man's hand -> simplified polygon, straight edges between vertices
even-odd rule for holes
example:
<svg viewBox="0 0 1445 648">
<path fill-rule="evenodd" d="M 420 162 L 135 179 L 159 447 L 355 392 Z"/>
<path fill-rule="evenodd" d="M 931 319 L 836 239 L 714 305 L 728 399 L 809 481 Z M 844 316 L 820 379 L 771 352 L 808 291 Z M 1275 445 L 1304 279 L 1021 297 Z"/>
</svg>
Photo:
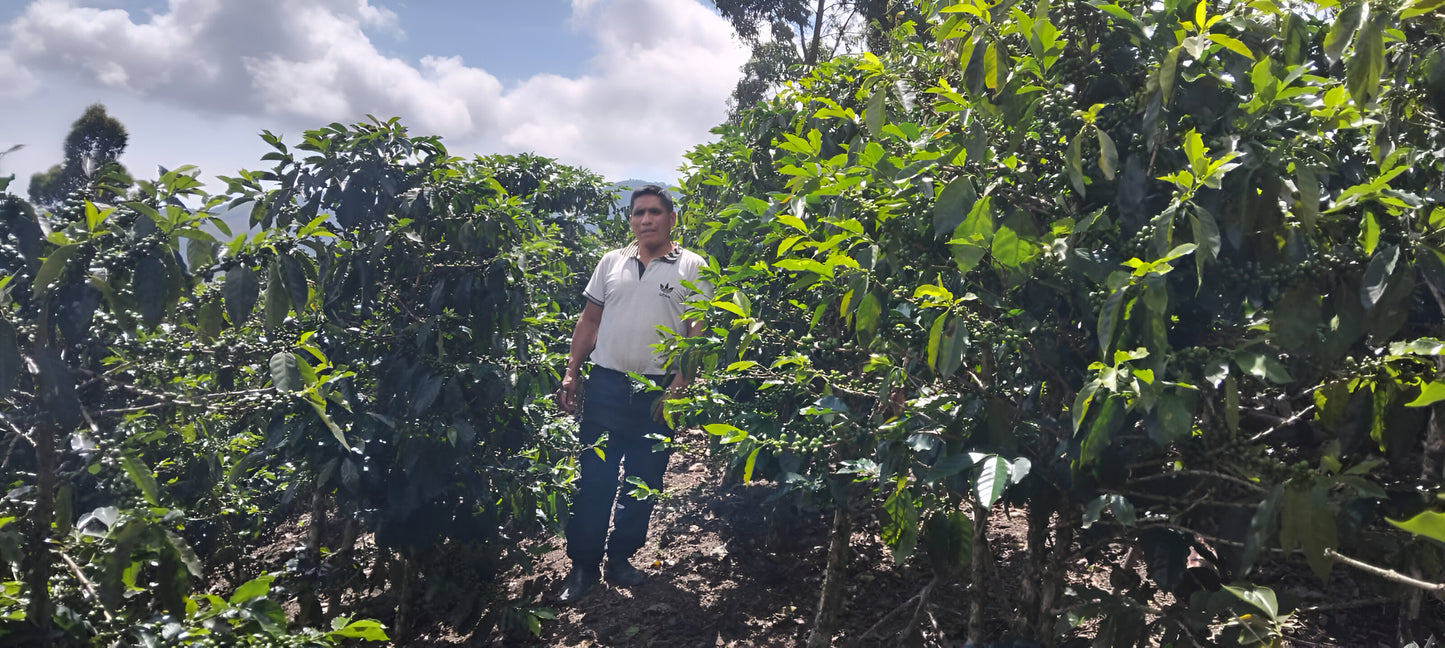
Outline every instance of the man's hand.
<svg viewBox="0 0 1445 648">
<path fill-rule="evenodd" d="M 564 377 L 557 393 L 557 402 L 562 411 L 570 415 L 576 413 L 576 397 L 580 381 L 577 378 L 572 372 L 568 371 Z"/>
<path fill-rule="evenodd" d="M 574 329 L 571 345 L 569 349 L 568 360 L 560 388 L 557 393 L 557 401 L 560 408 L 567 414 L 575 414 L 578 408 L 577 395 L 581 381 L 579 373 L 584 360 L 594 348 L 603 310 L 601 305 L 588 299 Z"/>
<path fill-rule="evenodd" d="M 678 376 L 666 390 L 665 394 L 657 400 L 653 408 L 652 415 L 655 422 L 666 424 L 664 414 L 666 405 L 664 401 L 681 397 L 683 392 L 690 382 Z"/>
</svg>

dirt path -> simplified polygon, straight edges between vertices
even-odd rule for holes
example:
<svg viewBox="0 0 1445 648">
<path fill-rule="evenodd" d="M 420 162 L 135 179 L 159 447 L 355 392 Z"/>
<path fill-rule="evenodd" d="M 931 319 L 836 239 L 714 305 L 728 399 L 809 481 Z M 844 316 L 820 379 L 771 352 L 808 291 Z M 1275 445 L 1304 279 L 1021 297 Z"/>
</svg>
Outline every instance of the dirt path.
<svg viewBox="0 0 1445 648">
<path fill-rule="evenodd" d="M 602 584 L 576 605 L 564 608 L 551 600 L 569 566 L 560 543 L 542 557 L 532 578 L 544 582 L 545 603 L 557 612 L 557 620 L 546 624 L 537 643 L 550 646 L 800 646 L 811 624 L 824 570 L 827 523 L 822 512 L 785 506 L 791 518 L 781 524 L 789 530 L 769 542 L 771 485 L 719 485 L 722 477 L 706 456 L 707 437 L 697 432 L 682 439 L 686 447 L 674 453 L 665 483 L 668 495 L 655 512 L 647 545 L 633 561 L 651 575 L 650 582 L 630 590 Z M 863 604 L 850 606 L 842 636 L 860 637 L 883 616 L 914 596 L 929 576 L 912 568 L 894 569 L 885 547 L 878 542 L 876 521 L 863 520 L 855 531 L 848 597 Z M 952 634 L 967 621 L 961 588 L 950 585 L 934 596 L 936 634 Z M 911 609 L 897 619 L 899 626 L 911 616 Z M 879 639 L 877 645 L 897 645 L 893 640 Z"/>
<path fill-rule="evenodd" d="M 538 637 L 521 630 L 510 636 L 457 636 L 438 624 L 420 633 L 412 646 L 491 645 L 582 647 L 620 646 L 633 647 L 782 647 L 803 645 L 810 627 L 824 571 L 828 521 L 822 512 L 785 505 L 789 518 L 770 539 L 771 484 L 724 485 L 720 469 L 707 458 L 707 435 L 695 431 L 680 438 L 684 446 L 674 453 L 665 482 L 667 494 L 654 513 L 647 544 L 633 561 L 651 576 L 648 583 L 628 590 L 601 583 L 578 604 L 563 607 L 553 598 L 570 566 L 561 539 L 548 536 L 526 540 L 523 545 L 540 556 L 532 569 L 506 574 L 508 592 L 556 619 L 543 620 Z M 915 598 L 931 577 L 925 561 L 915 560 L 897 567 L 880 539 L 877 518 L 855 519 L 844 616 L 833 645 L 862 647 L 907 645 L 964 647 L 970 594 L 966 582 L 945 582 L 930 592 L 929 604 L 920 611 Z M 989 541 L 993 557 L 992 576 L 982 588 L 988 637 L 1007 637 L 1019 592 L 1026 531 L 1025 512 L 996 507 L 990 518 Z M 1398 605 L 1375 606 L 1299 615 L 1288 624 L 1286 646 L 1390 646 Z M 1123 561 L 1127 546 L 1109 545 L 1069 565 L 1068 581 L 1109 590 L 1112 570 Z M 1330 591 L 1348 600 L 1354 574 L 1337 573 Z M 1005 640 L 991 647 L 1027 648 L 1037 643 Z M 1092 646 L 1092 639 L 1076 638 L 1062 645 Z M 1092 635 L 1092 622 L 1080 627 L 1081 635 Z M 907 637 L 899 633 L 911 624 L 916 630 Z M 1164 597 L 1153 604 L 1161 608 L 1173 600 Z M 1308 574 L 1275 574 L 1293 580 Z M 1142 560 L 1135 573 L 1147 578 Z"/>
</svg>

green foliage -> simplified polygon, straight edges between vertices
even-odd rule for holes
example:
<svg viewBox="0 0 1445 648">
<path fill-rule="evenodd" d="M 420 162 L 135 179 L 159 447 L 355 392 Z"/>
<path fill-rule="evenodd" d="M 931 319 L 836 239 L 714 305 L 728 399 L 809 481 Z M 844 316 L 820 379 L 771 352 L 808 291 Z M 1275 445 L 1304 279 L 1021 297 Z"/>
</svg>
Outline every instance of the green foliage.
<svg viewBox="0 0 1445 648">
<path fill-rule="evenodd" d="M 0 416 L 8 435 L 25 440 L 3 474 L 11 491 L 0 515 L 54 523 L 0 531 L 0 550 L 15 572 L 50 586 L 5 590 L 13 633 L 59 627 L 76 642 L 145 635 L 166 644 L 329 645 L 350 639 L 387 640 L 376 622 L 332 619 L 329 632 L 314 602 L 318 588 L 344 589 L 361 581 L 350 545 L 322 550 L 318 534 L 285 570 L 241 586 L 229 601 L 197 592 L 213 568 L 230 563 L 229 579 L 277 569 L 238 558 L 298 495 L 313 501 L 311 525 L 319 529 L 330 518 L 373 536 L 400 579 L 445 555 L 471 552 L 476 586 L 456 599 L 471 622 L 502 619 L 491 579 L 511 561 L 532 560 L 500 535 L 505 529 L 558 527 L 565 514 L 575 444 L 567 422 L 555 422 L 548 399 L 586 273 L 604 246 L 592 231 L 619 231 L 609 212 L 615 198 L 597 175 L 533 156 L 457 159 L 435 137 L 411 137 L 395 120 L 308 130 L 294 149 L 267 132 L 269 171 L 241 170 L 218 196 L 203 193 L 192 166 L 169 170 L 117 203 L 76 200 L 39 217 L 7 194 L 0 200 L 3 282 L 0 286 Z M 229 209 L 250 213 L 251 230 L 233 233 L 218 215 Z M 281 603 L 300 603 L 296 619 L 281 614 Z"/>
<path fill-rule="evenodd" d="M 706 321 L 704 336 L 675 345 L 702 362 L 711 379 L 678 413 L 738 442 L 724 446 L 738 464 L 767 449 L 754 474 L 827 497 L 851 481 L 872 486 L 896 558 L 909 555 L 920 520 L 946 519 L 966 500 L 984 508 L 1000 497 L 1026 502 L 1041 525 L 1055 512 L 1143 548 L 1160 589 L 1175 586 L 1195 537 L 1225 537 L 1250 555 L 1222 557 L 1220 567 L 1246 578 L 1266 547 L 1294 550 L 1321 579 L 1329 578 L 1334 550 L 1389 566 L 1439 563 L 1438 548 L 1359 539 L 1390 530 L 1378 517 L 1399 509 L 1418 514 L 1445 485 L 1425 452 L 1439 369 L 1444 211 L 1429 197 L 1442 193 L 1440 103 L 1431 82 L 1445 45 L 1439 19 L 1416 7 L 1398 11 L 1371 3 L 998 3 L 920 3 L 923 20 L 893 30 L 891 50 L 827 61 L 693 151 L 684 184 L 692 236 L 719 262 L 711 268 L 716 297 L 695 315 Z M 1100 642 L 1203 640 L 1222 607 L 1199 604 L 1168 622 L 1130 601 L 1146 591 L 1137 585 L 1093 611 L 1105 615 Z M 1219 529 L 1219 511 L 1254 507 L 1249 528 Z M 1041 545 L 1029 547 L 1039 566 L 1062 558 Z M 1042 609 L 1032 633 L 1053 633 Z"/>
</svg>

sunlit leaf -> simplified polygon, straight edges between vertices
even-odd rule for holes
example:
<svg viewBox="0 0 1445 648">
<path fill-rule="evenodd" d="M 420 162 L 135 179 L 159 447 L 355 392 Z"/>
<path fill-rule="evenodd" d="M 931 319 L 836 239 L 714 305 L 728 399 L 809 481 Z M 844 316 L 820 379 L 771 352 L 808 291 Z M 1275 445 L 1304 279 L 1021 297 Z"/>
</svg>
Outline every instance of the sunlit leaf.
<svg viewBox="0 0 1445 648">
<path fill-rule="evenodd" d="M 881 529 L 880 537 L 892 550 L 896 564 L 901 564 L 912 554 L 916 546 L 919 523 L 919 517 L 912 498 L 907 489 L 896 489 L 885 501 L 883 507 L 885 515 Z"/>
<path fill-rule="evenodd" d="M 947 318 L 947 313 L 941 313 L 934 321 L 930 328 L 929 336 L 926 350 L 928 366 L 932 369 L 937 370 L 938 364 L 939 349 L 943 338 L 944 325 Z"/>
<path fill-rule="evenodd" d="M 1012 271 L 1019 270 L 1039 256 L 1039 249 L 1037 245 L 1021 237 L 1009 227 L 1000 227 L 994 237 L 991 251 L 995 260 L 1003 267 Z"/>
<path fill-rule="evenodd" d="M 1234 38 L 1218 33 L 1210 33 L 1209 39 L 1231 51 L 1254 61 L 1255 56 L 1251 50 L 1242 42 Z"/>
<path fill-rule="evenodd" d="M 1121 317 L 1125 299 L 1127 295 L 1125 289 L 1120 289 L 1109 294 L 1101 308 L 1097 325 L 1098 338 L 1101 354 L 1106 355 L 1113 349 L 1113 339 Z"/>
<path fill-rule="evenodd" d="M 1424 407 L 1445 400 L 1445 382 L 1436 382 L 1432 381 L 1425 384 L 1421 389 L 1419 396 L 1405 405 L 1408 407 Z"/>
<path fill-rule="evenodd" d="M 1241 600 L 1261 611 L 1271 620 L 1277 620 L 1279 609 L 1275 594 L 1271 589 L 1262 586 L 1246 587 L 1224 585 L 1223 588 Z"/>
<path fill-rule="evenodd" d="M 1100 149 L 1099 166 L 1105 178 L 1112 181 L 1118 168 L 1118 153 L 1112 139 L 1102 128 L 1095 128 Z"/>
<path fill-rule="evenodd" d="M 391 640 L 379 622 L 370 619 L 353 621 L 341 627 L 326 633 L 327 637 L 338 639 L 357 639 L 365 641 L 383 642 Z M 547 612 L 543 610 L 538 612 Z"/>
<path fill-rule="evenodd" d="M 1124 423 L 1124 397 L 1110 395 L 1105 398 L 1103 403 L 1096 411 L 1093 422 L 1086 429 L 1080 447 L 1076 467 L 1093 466 L 1112 443 L 1113 439 Z"/>
<path fill-rule="evenodd" d="M 1367 309 L 1374 308 L 1379 302 L 1388 288 L 1390 278 L 1394 275 L 1400 252 L 1399 248 L 1393 244 L 1380 249 L 1371 259 L 1366 269 L 1361 286 L 1361 303 Z"/>
<path fill-rule="evenodd" d="M 762 446 L 757 446 L 747 456 L 741 481 L 745 484 L 751 482 L 756 464 L 757 458 Z"/>
<path fill-rule="evenodd" d="M 724 444 L 729 444 L 739 442 L 749 437 L 748 432 L 744 430 L 729 424 L 717 423 L 704 425 L 703 429 L 709 434 L 723 437 L 720 442 Z"/>
<path fill-rule="evenodd" d="M 986 508 L 990 508 L 1003 494 L 1009 482 L 1010 464 L 1007 460 L 995 455 L 991 455 L 979 462 L 979 470 L 977 478 L 974 484 L 974 494 L 980 504 Z"/>
<path fill-rule="evenodd" d="M 231 605 L 236 606 L 269 594 L 271 583 L 275 580 L 273 576 L 267 574 L 248 581 L 237 588 L 229 599 Z"/>
<path fill-rule="evenodd" d="M 1380 16 L 1368 19 L 1358 32 L 1355 42 L 1354 53 L 1346 63 L 1347 85 L 1351 96 L 1357 105 L 1364 106 L 1378 93 L 1381 79 L 1385 71 L 1384 33 L 1380 23 Z"/>
<path fill-rule="evenodd" d="M 1085 194 L 1085 186 L 1083 174 L 1081 136 L 1075 136 L 1071 141 L 1068 148 L 1065 161 L 1065 168 L 1069 179 L 1076 192 Z"/>
<path fill-rule="evenodd" d="M 1415 534 L 1430 538 L 1438 542 L 1445 543 L 1445 513 L 1430 511 L 1424 511 L 1409 519 L 1404 521 L 1386 518 L 1389 523 L 1397 527 Z"/>
<path fill-rule="evenodd" d="M 1417 0 L 1402 9 L 1399 16 L 1403 20 L 1431 13 L 1445 6 L 1445 0 Z"/>
<path fill-rule="evenodd" d="M 1367 3 L 1357 2 L 1348 5 L 1340 12 L 1327 34 L 1323 43 L 1323 49 L 1328 61 L 1332 63 L 1339 60 L 1348 44 L 1354 37 L 1364 18 Z"/>
</svg>

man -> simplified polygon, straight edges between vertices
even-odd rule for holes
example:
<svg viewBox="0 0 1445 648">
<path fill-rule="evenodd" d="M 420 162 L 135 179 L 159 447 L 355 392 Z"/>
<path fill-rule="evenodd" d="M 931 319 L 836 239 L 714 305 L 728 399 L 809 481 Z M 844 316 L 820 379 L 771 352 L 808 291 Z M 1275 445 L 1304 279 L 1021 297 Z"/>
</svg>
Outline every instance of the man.
<svg viewBox="0 0 1445 648">
<path fill-rule="evenodd" d="M 603 576 L 615 586 L 632 587 L 645 581 L 644 574 L 630 563 L 630 558 L 644 545 L 654 498 L 638 499 L 626 493 L 617 498 L 619 466 L 625 464 L 626 478 L 639 477 L 650 489 L 661 490 L 669 453 L 651 449 L 657 443 L 648 435 L 671 435 L 662 418 L 662 392 L 634 384 L 627 372 L 640 373 L 670 396 L 686 386 L 690 378 L 674 367 L 663 366 L 666 358 L 652 347 L 663 339 L 659 327 L 691 336 L 701 331 L 699 322 L 682 322 L 685 302 L 693 296 L 683 282 L 697 282 L 704 259 L 672 242 L 671 234 L 676 218 L 671 197 L 659 186 L 647 185 L 633 192 L 630 202 L 630 227 L 634 240 L 626 247 L 608 252 L 599 262 L 585 290 L 586 304 L 574 330 L 566 369 L 558 396 L 560 408 L 570 414 L 577 410 L 582 363 L 590 357 L 581 422 L 581 440 L 587 447 L 581 454 L 581 477 L 566 534 L 568 554 L 573 566 L 557 599 L 567 604 L 580 598 Z M 608 537 L 609 517 L 615 526 Z M 606 441 L 593 449 L 605 433 Z"/>
</svg>

